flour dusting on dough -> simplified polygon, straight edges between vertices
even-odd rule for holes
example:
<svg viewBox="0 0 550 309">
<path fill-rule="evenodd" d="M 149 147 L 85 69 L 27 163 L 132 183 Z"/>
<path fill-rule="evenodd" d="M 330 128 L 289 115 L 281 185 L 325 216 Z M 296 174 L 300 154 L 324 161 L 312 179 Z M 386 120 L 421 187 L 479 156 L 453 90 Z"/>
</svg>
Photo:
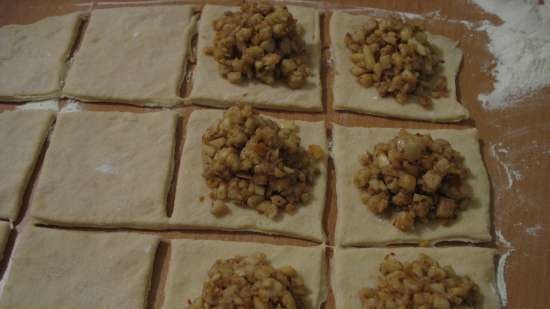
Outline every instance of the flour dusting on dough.
<svg viewBox="0 0 550 309">
<path fill-rule="evenodd" d="M 71 99 L 70 99 L 66 105 L 61 109 L 61 113 L 65 113 L 76 112 L 83 110 L 82 109 L 78 101 Z"/>
<path fill-rule="evenodd" d="M 115 175 L 119 173 L 111 163 L 105 163 L 96 167 L 96 171 L 98 171 L 105 174 Z"/>
<path fill-rule="evenodd" d="M 57 112 L 59 110 L 58 101 L 59 100 L 43 100 L 45 101 L 40 101 L 25 103 L 27 104 L 18 105 L 15 110 L 49 110 Z"/>
</svg>

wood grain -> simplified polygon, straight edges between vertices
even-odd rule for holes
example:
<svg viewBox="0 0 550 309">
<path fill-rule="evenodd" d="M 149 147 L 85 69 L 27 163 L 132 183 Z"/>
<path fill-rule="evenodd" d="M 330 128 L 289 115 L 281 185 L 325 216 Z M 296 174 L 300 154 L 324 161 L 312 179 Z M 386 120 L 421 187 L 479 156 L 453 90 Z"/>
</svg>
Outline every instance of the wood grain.
<svg viewBox="0 0 550 309">
<path fill-rule="evenodd" d="M 550 197 L 549 189 L 550 175 L 550 88 L 543 89 L 509 108 L 498 110 L 485 110 L 477 99 L 478 94 L 491 91 L 493 80 L 490 74 L 494 59 L 487 49 L 488 38 L 485 33 L 474 29 L 486 20 L 498 24 L 500 19 L 484 12 L 478 7 L 465 0 L 448 1 L 442 0 L 422 1 L 372 0 L 368 1 L 350 0 L 336 1 L 302 1 L 304 5 L 313 6 L 327 10 L 323 17 L 322 29 L 323 37 L 323 102 L 326 112 L 314 114 L 264 111 L 268 114 L 293 119 L 316 120 L 326 119 L 327 123 L 326 133 L 331 136 L 331 123 L 353 126 L 367 126 L 421 128 L 456 128 L 477 127 L 480 133 L 483 156 L 492 182 L 492 197 L 493 231 L 498 231 L 511 243 L 511 247 L 497 240 L 483 245 L 498 248 L 501 253 L 514 248 L 505 267 L 508 290 L 508 308 L 545 309 L 550 301 L 550 295 L 547 288 L 550 284 L 550 211 L 547 207 Z M 470 111 L 472 119 L 458 124 L 438 124 L 414 121 L 407 121 L 334 111 L 332 107 L 332 69 L 330 65 L 330 39 L 328 33 L 330 9 L 345 8 L 362 13 L 383 13 L 387 10 L 421 14 L 425 17 L 428 30 L 458 40 L 464 53 L 464 58 L 458 78 L 458 98 Z M 265 242 L 279 244 L 311 245 L 315 243 L 290 238 L 265 236 L 252 233 L 225 233 L 206 231 L 169 231 L 155 232 L 134 230 L 138 233 L 153 233 L 161 236 L 164 242 L 158 251 L 150 298 L 150 309 L 160 309 L 163 298 L 162 292 L 169 265 L 170 248 L 168 241 L 175 238 L 214 239 Z M 79 1 L 57 0 L 44 1 L 36 0 L 0 0 L 0 25 L 15 23 L 26 24 L 51 15 L 58 15 L 79 10 L 86 11 L 96 8 L 147 4 L 145 1 Z M 333 245 L 336 212 L 333 163 L 331 159 L 330 165 L 328 197 L 324 224 L 329 237 L 329 245 Z M 151 111 L 155 109 L 111 104 L 81 104 L 85 110 L 108 110 L 142 112 Z M 201 107 L 183 107 L 175 109 L 181 112 L 180 148 L 185 134 L 185 122 L 191 111 Z M 23 214 L 17 224 L 18 231 L 28 223 L 28 197 L 32 192 L 32 182 L 27 191 Z M 16 105 L 5 103 L 0 105 L 0 110 L 14 109 Z M 161 1 L 148 4 L 180 3 L 180 1 Z M 181 92 L 186 94 L 192 85 L 185 84 Z M 326 305 L 328 309 L 334 308 L 332 296 Z M 2 273 L 9 258 L 5 258 L 0 268 Z M 219 3 L 236 3 L 233 1 L 208 1 Z M 12 248 L 9 244 L 6 255 L 10 256 Z M 332 256 L 332 248 L 328 247 L 327 256 Z M 35 170 L 33 178 L 40 172 Z M 13 232 L 10 245 L 15 237 Z M 62 99 L 61 106 L 67 103 Z"/>
</svg>

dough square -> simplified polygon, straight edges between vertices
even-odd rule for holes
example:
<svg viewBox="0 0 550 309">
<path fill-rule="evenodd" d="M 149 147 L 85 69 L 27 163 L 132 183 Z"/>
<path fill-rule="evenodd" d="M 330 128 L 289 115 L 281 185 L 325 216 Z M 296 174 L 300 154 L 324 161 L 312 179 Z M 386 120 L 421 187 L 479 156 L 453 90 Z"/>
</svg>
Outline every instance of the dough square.
<svg viewBox="0 0 550 309">
<path fill-rule="evenodd" d="M 173 167 L 177 113 L 169 111 L 144 113 L 102 112 L 83 112 L 61 113 L 55 127 L 31 203 L 31 215 L 36 221 L 47 224 L 71 226 L 121 227 L 156 227 L 167 221 L 166 204 Z"/>
<path fill-rule="evenodd" d="M 326 156 L 319 166 L 321 172 L 317 179 L 312 192 L 312 200 L 305 206 L 301 205 L 294 215 L 285 214 L 280 220 L 275 221 L 257 213 L 256 211 L 228 204 L 231 213 L 219 219 L 210 213 L 212 200 L 208 196 L 210 191 L 202 175 L 202 136 L 208 127 L 224 115 L 222 110 L 197 110 L 192 113 L 187 124 L 186 136 L 180 163 L 173 214 L 170 219 L 170 224 L 181 228 L 195 228 L 199 229 L 253 231 L 261 233 L 285 235 L 322 242 L 325 238 L 323 230 L 322 221 L 326 198 L 327 166 Z M 311 144 L 320 145 L 327 154 L 325 127 L 324 122 L 292 121 L 299 127 L 302 146 L 306 147 Z"/>
<path fill-rule="evenodd" d="M 287 6 L 290 12 L 305 29 L 304 37 L 309 55 L 311 73 L 305 86 L 300 89 L 291 89 L 283 85 L 270 86 L 257 82 L 251 82 L 240 85 L 232 84 L 220 75 L 217 62 L 211 57 L 204 54 L 204 49 L 212 44 L 215 34 L 212 23 L 227 11 L 237 11 L 238 7 L 206 5 L 201 14 L 197 51 L 197 65 L 193 74 L 193 86 L 189 98 L 192 103 L 202 105 L 221 107 L 231 106 L 236 102 L 244 102 L 258 107 L 283 110 L 310 111 L 322 111 L 322 88 L 320 74 L 321 53 L 320 24 L 320 11 L 316 9 L 289 5 Z"/>
<path fill-rule="evenodd" d="M 490 226 L 490 190 L 488 176 L 481 157 L 478 138 L 476 129 L 454 130 L 449 129 L 431 130 L 420 130 L 406 129 L 410 132 L 416 133 L 429 134 L 434 138 L 443 138 L 448 140 L 454 149 L 461 153 L 465 159 L 465 164 L 472 172 L 469 182 L 473 189 L 473 200 L 469 207 L 460 213 L 457 220 L 447 227 L 436 222 L 425 225 L 418 225 L 413 232 L 403 232 L 393 226 L 391 220 L 384 219 L 372 213 L 361 201 L 359 191 L 353 183 L 353 178 L 356 172 L 360 167 L 359 157 L 367 151 L 372 151 L 376 143 L 385 142 L 396 136 L 400 129 L 394 128 L 352 128 L 335 125 L 333 155 L 335 163 L 337 203 L 338 211 L 336 233 L 336 241 L 339 246 L 351 246 L 377 244 L 416 243 L 422 241 L 427 241 L 434 243 L 453 240 L 473 242 L 491 241 Z"/>
<path fill-rule="evenodd" d="M 76 38 L 81 21 L 80 12 L 66 15 L 49 17 L 28 25 L 7 25 L 0 28 L 0 100 L 7 101 L 23 101 L 59 97 L 61 90 L 62 81 L 66 71 L 66 61 L 70 55 L 71 49 Z"/>
<path fill-rule="evenodd" d="M 0 308 L 51 309 L 55 308 L 104 309 L 146 309 L 149 284 L 156 252 L 159 241 L 155 236 L 140 234 L 118 233 L 96 233 L 76 231 L 67 231 L 33 227 L 28 227 L 16 241 L 14 254 L 8 266 L 0 304 Z"/>
<path fill-rule="evenodd" d="M 443 36 L 429 34 L 428 39 L 431 43 L 443 51 L 444 65 L 444 73 L 448 81 L 449 97 L 433 100 L 433 107 L 430 111 L 417 104 L 412 102 L 402 105 L 392 98 L 381 98 L 375 88 L 365 88 L 359 84 L 350 71 L 352 67 L 351 53 L 344 44 L 344 35 L 363 25 L 367 17 L 363 15 L 354 15 L 340 11 L 335 11 L 332 15 L 330 22 L 331 49 L 334 63 L 334 79 L 333 88 L 335 109 L 391 117 L 442 122 L 454 122 L 469 118 L 468 110 L 456 100 L 456 79 L 462 58 L 462 51 L 456 47 L 457 43 Z"/>
<path fill-rule="evenodd" d="M 193 16 L 193 5 L 178 5 L 176 6 L 154 6 L 123 8 L 101 9 L 93 11 L 81 45 L 70 68 L 63 92 L 64 97 L 77 98 L 84 101 L 119 102 L 147 106 L 173 106 L 181 102 L 179 95 L 181 83 L 184 77 L 186 62 L 189 55 L 191 38 L 194 32 L 196 20 Z"/>
<path fill-rule="evenodd" d="M 409 261 L 417 259 L 420 254 L 425 254 L 437 260 L 440 265 L 451 265 L 457 274 L 462 276 L 467 275 L 479 286 L 482 297 L 481 306 L 475 308 L 484 309 L 499 309 L 499 301 L 496 292 L 494 260 L 495 253 L 493 249 L 474 247 L 458 247 L 436 248 L 409 247 L 407 248 L 380 248 L 358 249 L 336 249 L 334 254 L 331 281 L 335 299 L 335 308 L 362 308 L 358 293 L 360 289 L 367 287 L 376 288 L 379 272 L 379 265 L 387 254 L 394 253 L 398 261 Z"/>
<path fill-rule="evenodd" d="M 14 111 L 0 113 L 0 174 L 2 178 L 0 182 L 0 218 L 4 219 L 8 219 L 12 221 L 16 220 L 22 203 L 23 196 L 31 176 L 33 172 L 50 127 L 55 117 L 53 112 L 48 111 Z"/>
<path fill-rule="evenodd" d="M 207 277 L 208 271 L 216 260 L 232 258 L 238 255 L 243 256 L 260 253 L 264 253 L 274 267 L 291 266 L 301 275 L 310 291 L 309 298 L 312 306 L 304 309 L 318 309 L 326 299 L 327 291 L 325 254 L 323 246 L 304 247 L 272 245 L 255 243 L 203 240 L 181 240 L 171 240 L 170 268 L 168 275 L 165 291 L 165 299 L 162 308 L 167 309 L 185 307 L 189 300 L 193 300 L 201 295 L 203 284 Z"/>
</svg>

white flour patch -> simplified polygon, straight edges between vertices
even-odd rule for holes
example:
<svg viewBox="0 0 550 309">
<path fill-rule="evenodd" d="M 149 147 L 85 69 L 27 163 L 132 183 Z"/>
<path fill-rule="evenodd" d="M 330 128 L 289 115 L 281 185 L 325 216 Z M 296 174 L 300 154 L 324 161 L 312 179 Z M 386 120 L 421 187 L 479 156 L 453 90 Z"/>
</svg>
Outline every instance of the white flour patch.
<svg viewBox="0 0 550 309">
<path fill-rule="evenodd" d="M 495 79 L 494 90 L 487 94 L 479 94 L 478 98 L 486 109 L 497 109 L 511 106 L 522 98 L 531 95 L 536 91 L 550 85 L 550 30 L 550 1 L 543 1 L 546 3 L 541 5 L 539 0 L 472 0 L 486 11 L 499 17 L 503 23 L 497 26 L 487 23 L 480 27 L 479 31 L 486 31 L 489 38 L 489 49 L 496 59 L 496 66 L 492 73 Z"/>
<path fill-rule="evenodd" d="M 538 233 L 543 229 L 542 225 L 538 224 L 531 227 L 527 227 L 525 230 L 526 233 L 531 236 L 538 236 Z"/>
<path fill-rule="evenodd" d="M 49 110 L 57 112 L 59 110 L 58 101 L 59 100 L 45 100 L 43 101 L 31 102 L 24 104 L 16 106 L 16 110 Z"/>
<path fill-rule="evenodd" d="M 511 242 L 505 239 L 503 235 L 501 230 L 496 230 L 497 241 L 502 244 L 507 248 L 506 252 L 501 255 L 498 262 L 497 267 L 497 287 L 498 293 L 500 297 L 501 304 L 503 307 L 507 305 L 507 290 L 505 277 L 506 263 L 508 258 L 511 254 L 515 250 Z"/>
<path fill-rule="evenodd" d="M 81 106 L 77 101 L 70 99 L 66 105 L 61 109 L 61 113 L 64 113 L 77 112 L 82 110 Z"/>
<path fill-rule="evenodd" d="M 508 154 L 508 149 L 503 146 L 502 142 L 490 145 L 490 150 L 491 154 L 503 168 L 507 177 L 508 184 L 507 188 L 509 189 L 513 186 L 515 182 L 522 179 L 523 175 L 517 170 L 513 168 L 511 164 L 504 161 L 502 157 Z"/>
<path fill-rule="evenodd" d="M 97 166 L 95 170 L 105 174 L 115 175 L 119 173 L 118 172 L 114 166 L 110 163 L 105 163 L 98 166 Z"/>
</svg>

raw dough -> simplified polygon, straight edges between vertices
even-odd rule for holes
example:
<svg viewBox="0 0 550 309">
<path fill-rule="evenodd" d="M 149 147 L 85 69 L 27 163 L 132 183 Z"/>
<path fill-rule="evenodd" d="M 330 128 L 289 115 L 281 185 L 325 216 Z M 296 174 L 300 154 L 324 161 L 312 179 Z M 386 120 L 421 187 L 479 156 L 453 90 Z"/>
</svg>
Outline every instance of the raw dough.
<svg viewBox="0 0 550 309">
<path fill-rule="evenodd" d="M 362 25 L 366 21 L 366 16 L 348 14 L 336 10 L 331 17 L 330 25 L 331 47 L 334 59 L 334 83 L 333 87 L 334 99 L 334 108 L 338 110 L 344 110 L 377 115 L 401 118 L 445 122 L 460 121 L 469 117 L 468 111 L 456 99 L 456 86 L 455 81 L 462 58 L 462 51 L 456 47 L 457 43 L 445 37 L 437 35 L 429 35 L 428 40 L 442 50 L 445 62 L 444 71 L 448 81 L 449 97 L 433 100 L 433 109 L 427 110 L 417 104 L 412 102 L 402 105 L 392 98 L 380 98 L 375 88 L 365 88 L 356 81 L 356 77 L 351 74 L 352 63 L 350 59 L 351 54 L 344 43 L 344 35 Z"/>
<path fill-rule="evenodd" d="M 453 248 L 394 248 L 382 249 L 378 248 L 366 249 L 336 249 L 333 258 L 332 286 L 335 298 L 335 308 L 362 308 L 358 293 L 360 289 L 367 287 L 376 287 L 380 264 L 388 253 L 395 253 L 395 258 L 401 261 L 408 261 L 417 259 L 419 254 L 426 254 L 435 259 L 442 265 L 451 265 L 458 275 L 467 275 L 480 287 L 480 291 L 483 297 L 482 304 L 478 309 L 495 309 L 499 308 L 498 298 L 495 292 L 495 272 L 493 260 L 495 254 L 494 249 L 470 247 L 455 247 Z"/>
<path fill-rule="evenodd" d="M 193 7 L 189 5 L 155 6 L 93 10 L 90 21 L 84 36 L 82 44 L 75 56 L 74 62 L 71 66 L 63 92 L 64 96 L 86 101 L 117 102 L 148 106 L 172 106 L 181 102 L 179 95 L 181 83 L 183 79 L 187 60 L 189 54 L 191 38 L 194 32 L 196 20 L 193 16 Z"/>
<path fill-rule="evenodd" d="M 291 89 L 283 85 L 271 86 L 255 82 L 239 85 L 232 84 L 221 76 L 216 61 L 211 57 L 204 54 L 204 48 L 212 44 L 215 32 L 212 26 L 213 21 L 223 15 L 225 11 L 239 9 L 234 7 L 206 5 L 202 11 L 199 29 L 199 35 L 197 51 L 197 65 L 193 74 L 193 85 L 190 97 L 191 102 L 196 104 L 222 107 L 231 106 L 237 101 L 251 104 L 258 107 L 287 110 L 322 111 L 323 107 L 321 97 L 322 89 L 320 75 L 320 58 L 321 52 L 320 29 L 320 13 L 317 9 L 294 6 L 288 6 L 289 10 L 298 21 L 305 29 L 305 39 L 311 62 L 311 75 L 303 89 Z"/>
<path fill-rule="evenodd" d="M 449 240 L 459 240 L 477 242 L 490 241 L 490 188 L 487 174 L 481 157 L 476 129 L 456 130 L 408 130 L 424 134 L 430 133 L 433 138 L 443 138 L 448 140 L 454 149 L 461 153 L 465 159 L 465 165 L 472 171 L 472 176 L 469 181 L 473 189 L 473 202 L 467 210 L 460 212 L 459 218 L 448 227 L 436 222 L 426 225 L 420 225 L 412 232 L 406 233 L 392 226 L 391 220 L 383 219 L 372 213 L 360 200 L 360 192 L 353 183 L 353 178 L 360 165 L 359 156 L 368 151 L 372 152 L 375 144 L 388 141 L 398 134 L 399 129 L 391 128 L 348 128 L 335 125 L 333 155 L 335 161 L 338 214 L 336 233 L 336 243 L 343 246 L 356 245 L 400 243 L 414 243 L 422 240 L 434 242 Z"/>
<path fill-rule="evenodd" d="M 0 27 L 0 100 L 7 101 L 25 101 L 33 99 L 44 99 L 58 97 L 60 93 L 62 80 L 66 71 L 66 61 L 69 56 L 72 46 L 77 36 L 81 18 L 80 12 L 66 15 L 49 17 L 29 25 L 11 25 Z"/>
<path fill-rule="evenodd" d="M 122 233 L 96 233 L 76 231 L 64 231 L 33 227 L 29 227 L 16 241 L 15 250 L 5 275 L 7 276 L 0 301 L 0 309 L 22 308 L 33 309 L 75 308 L 84 309 L 146 309 L 149 286 L 156 251 L 159 241 L 157 237 L 149 235 Z"/>
<path fill-rule="evenodd" d="M 325 273 L 326 273 L 325 254 L 322 246 L 305 247 L 269 245 L 264 244 L 222 241 L 198 240 L 172 240 L 171 247 L 170 269 L 166 285 L 165 300 L 162 309 L 185 308 L 188 300 L 193 300 L 201 295 L 203 284 L 207 277 L 207 272 L 216 260 L 231 258 L 237 255 L 244 256 L 257 253 L 264 253 L 274 267 L 293 266 L 303 278 L 311 292 L 309 295 L 312 306 L 304 309 L 318 309 L 326 299 L 327 291 Z"/>
<path fill-rule="evenodd" d="M 50 148 L 46 155 L 31 204 L 31 216 L 38 221 L 47 224 L 109 227 L 154 227 L 167 220 L 166 213 L 166 204 L 172 172 L 176 125 L 178 117 L 176 112 L 165 111 L 149 113 L 89 112 L 61 113 L 53 133 Z"/>
<path fill-rule="evenodd" d="M 11 230 L 10 223 L 4 221 L 0 221 L 0 260 L 2 260 L 3 259 L 4 251 L 8 242 Z"/>
<path fill-rule="evenodd" d="M 22 204 L 23 196 L 37 161 L 47 135 L 51 124 L 54 119 L 54 114 L 49 111 L 16 111 L 12 112 L 4 112 L 0 114 L 0 174 L 2 178 L 0 182 L 0 218 L 13 221 L 17 218 L 19 210 Z"/>
<path fill-rule="evenodd" d="M 198 110 L 191 114 L 186 131 L 186 138 L 181 157 L 174 207 L 174 211 L 169 223 L 178 227 L 220 230 L 244 230 L 292 236 L 317 241 L 325 240 L 322 224 L 322 219 L 325 206 L 326 186 L 326 159 L 319 165 L 321 172 L 316 181 L 311 202 L 305 206 L 300 206 L 296 214 L 292 215 L 285 214 L 279 221 L 275 221 L 259 214 L 253 210 L 246 209 L 230 204 L 230 213 L 224 217 L 218 218 L 210 214 L 211 200 L 208 196 L 209 190 L 202 175 L 201 138 L 206 129 L 217 119 L 222 117 L 223 111 L 217 110 Z M 318 144 L 326 151 L 326 138 L 324 122 L 314 122 L 294 121 L 299 127 L 302 140 L 302 146 L 306 147 L 311 144 Z M 204 196 L 204 202 L 199 200 Z"/>
</svg>

